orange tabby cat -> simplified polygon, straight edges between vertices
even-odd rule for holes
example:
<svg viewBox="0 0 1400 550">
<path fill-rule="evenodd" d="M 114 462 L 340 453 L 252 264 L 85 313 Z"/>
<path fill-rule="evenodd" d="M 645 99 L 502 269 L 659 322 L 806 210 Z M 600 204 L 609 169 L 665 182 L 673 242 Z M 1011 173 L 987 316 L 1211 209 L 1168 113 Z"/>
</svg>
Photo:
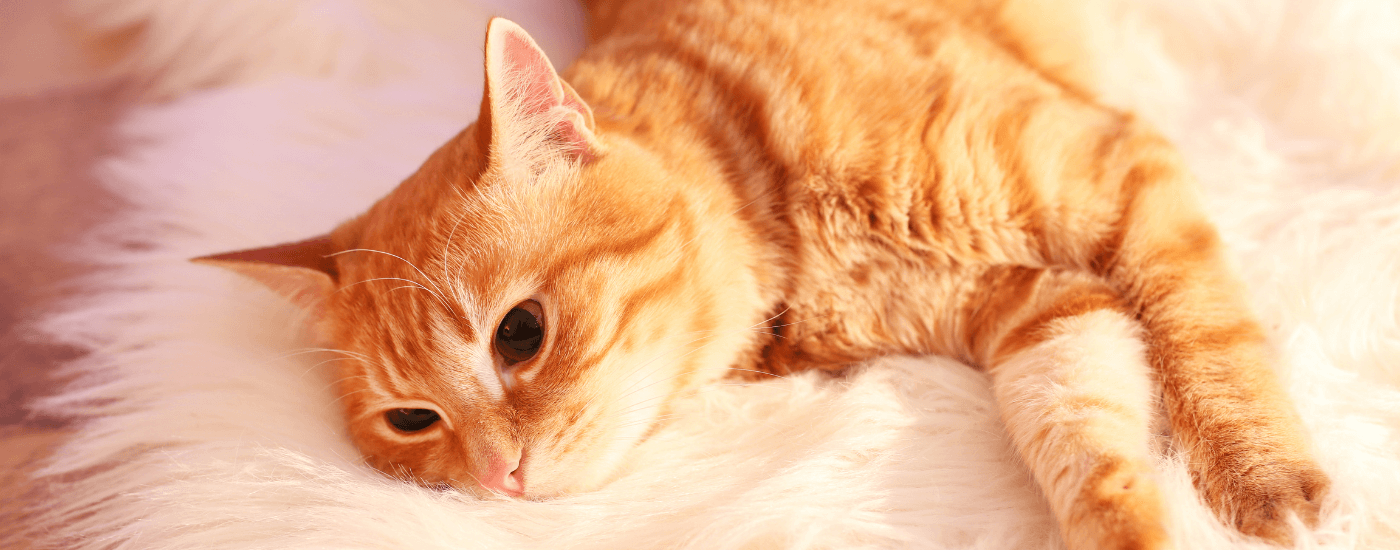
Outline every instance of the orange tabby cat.
<svg viewBox="0 0 1400 550">
<path fill-rule="evenodd" d="M 988 370 L 1009 436 L 1049 499 L 1070 548 L 1168 548 L 1148 451 L 1157 384 L 1177 443 L 1189 451 L 1198 486 L 1215 510 L 1245 533 L 1287 541 L 1291 513 L 1313 523 L 1329 481 L 1312 460 L 1291 408 L 1269 368 L 1266 341 L 1223 257 L 1220 240 L 1197 206 L 1192 180 L 1172 146 L 1130 115 L 1097 104 L 1058 10 L 1031 3 L 912 0 L 596 0 L 590 3 L 591 45 L 561 80 L 527 33 L 505 19 L 491 21 L 486 46 L 486 94 L 478 121 L 432 155 L 418 172 L 365 213 L 321 239 L 202 259 L 245 272 L 312 310 L 321 336 L 348 354 L 341 387 L 351 434 L 371 465 L 415 480 L 529 498 L 593 489 L 614 474 L 625 452 L 655 429 L 675 396 L 740 370 L 832 369 L 891 353 L 948 354 Z"/>
</svg>

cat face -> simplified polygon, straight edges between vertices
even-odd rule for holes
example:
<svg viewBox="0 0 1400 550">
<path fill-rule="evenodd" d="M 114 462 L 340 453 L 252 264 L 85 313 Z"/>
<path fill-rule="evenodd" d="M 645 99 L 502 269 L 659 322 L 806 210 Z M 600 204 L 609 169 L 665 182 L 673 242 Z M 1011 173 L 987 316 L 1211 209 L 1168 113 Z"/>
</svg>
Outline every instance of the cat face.
<svg viewBox="0 0 1400 550">
<path fill-rule="evenodd" d="M 210 258 L 261 280 L 311 308 L 328 343 L 343 351 L 339 388 L 352 438 L 373 467 L 412 480 L 513 496 L 539 497 L 595 488 L 617 471 L 629 451 L 664 419 L 669 404 L 727 372 L 741 352 L 754 348 L 766 306 L 758 294 L 746 243 L 730 225 L 735 204 L 676 183 L 683 176 L 632 141 L 597 131 L 588 108 L 556 75 L 534 42 L 514 24 L 497 19 L 487 33 L 487 95 L 479 121 L 436 152 L 418 172 L 362 216 L 337 229 L 330 238 L 273 249 L 281 259 L 244 252 Z"/>
<path fill-rule="evenodd" d="M 440 196 L 432 209 L 404 208 L 385 202 L 367 215 L 358 242 L 339 255 L 341 286 L 327 306 L 337 343 L 360 358 L 344 362 L 342 392 L 353 436 L 372 464 L 386 471 L 468 487 L 478 485 L 509 494 L 546 495 L 595 486 L 654 425 L 672 397 L 724 373 L 735 351 L 752 339 L 747 319 L 732 318 L 721 310 L 737 300 L 719 280 L 741 285 L 715 254 L 697 248 L 701 217 L 683 196 L 635 193 L 639 159 L 611 150 L 608 155 L 561 178 L 577 180 L 522 187 L 501 174 L 487 173 L 470 192 Z"/>
</svg>

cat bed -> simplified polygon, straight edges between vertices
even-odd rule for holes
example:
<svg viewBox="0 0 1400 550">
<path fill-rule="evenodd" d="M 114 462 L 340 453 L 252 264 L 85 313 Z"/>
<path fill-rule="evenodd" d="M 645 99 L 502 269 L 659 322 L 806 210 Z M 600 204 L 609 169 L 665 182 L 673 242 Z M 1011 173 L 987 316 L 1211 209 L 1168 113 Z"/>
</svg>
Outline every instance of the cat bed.
<svg viewBox="0 0 1400 550">
<path fill-rule="evenodd" d="M 944 357 L 890 357 L 837 377 L 817 373 L 711 387 L 686 399 L 672 422 L 631 453 L 619 478 L 596 492 L 540 501 L 480 498 L 398 482 L 364 465 L 346 436 L 332 387 L 335 356 L 298 340 L 298 312 L 256 284 L 187 258 L 310 237 L 363 210 L 476 115 L 481 95 L 481 46 L 487 15 L 507 15 L 529 29 L 560 67 L 582 46 L 579 8 L 540 1 L 510 3 L 257 1 L 235 3 L 81 0 L 69 6 L 88 28 L 113 29 L 140 23 L 146 31 L 124 62 L 166 100 L 132 110 L 119 125 L 120 151 L 98 166 L 102 182 L 133 205 L 129 214 L 98 231 L 80 253 L 109 267 L 83 283 L 88 291 L 45 321 L 48 337 L 93 351 L 69 367 L 77 382 L 35 406 L 41 413 L 77 417 L 79 428 L 41 472 L 51 495 L 33 517 L 40 544 L 69 548 L 575 548 L 1058 548 L 1061 544 L 1048 508 L 1003 435 L 984 374 Z M 1278 368 L 1334 484 L 1319 526 L 1296 540 L 1297 548 L 1400 548 L 1400 189 L 1400 14 L 1389 0 L 1270 2 L 1136 0 L 1098 5 L 1092 38 L 1101 54 L 1104 97 L 1153 121 L 1181 145 L 1278 350 Z M 1179 451 L 1167 446 L 1157 464 L 1171 514 L 1169 528 L 1181 548 L 1268 548 L 1223 526 L 1198 500 Z"/>
</svg>

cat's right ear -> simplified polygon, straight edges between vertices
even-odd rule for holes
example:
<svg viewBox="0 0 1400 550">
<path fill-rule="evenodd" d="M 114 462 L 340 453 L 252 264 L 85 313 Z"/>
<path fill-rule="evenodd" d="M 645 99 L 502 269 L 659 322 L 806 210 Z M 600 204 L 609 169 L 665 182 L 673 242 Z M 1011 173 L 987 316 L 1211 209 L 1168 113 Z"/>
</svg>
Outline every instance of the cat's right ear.
<svg viewBox="0 0 1400 550">
<path fill-rule="evenodd" d="M 262 284 L 308 312 L 319 338 L 325 336 L 320 326 L 324 318 L 326 300 L 337 287 L 338 273 L 333 254 L 334 250 L 329 235 L 308 240 L 262 248 L 243 250 L 195 258 L 191 262 L 224 268 L 241 274 Z"/>
<path fill-rule="evenodd" d="M 545 53 L 523 28 L 506 19 L 497 17 L 489 21 L 485 48 L 486 84 L 479 124 L 480 136 L 495 157 L 510 159 L 536 159 L 548 156 L 542 153 L 562 153 L 566 158 L 586 162 L 602 151 L 594 132 L 593 112 L 572 87 L 559 77 Z"/>
</svg>

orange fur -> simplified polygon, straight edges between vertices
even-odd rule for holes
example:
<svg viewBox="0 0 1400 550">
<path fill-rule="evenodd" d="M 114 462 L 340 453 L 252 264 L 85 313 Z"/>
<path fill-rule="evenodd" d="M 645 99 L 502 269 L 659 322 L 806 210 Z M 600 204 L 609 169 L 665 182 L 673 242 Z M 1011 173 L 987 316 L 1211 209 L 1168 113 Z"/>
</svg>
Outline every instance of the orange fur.
<svg viewBox="0 0 1400 550">
<path fill-rule="evenodd" d="M 1147 448 L 1156 381 L 1177 442 L 1190 451 L 1200 489 L 1214 508 L 1246 533 L 1287 541 L 1287 513 L 1313 522 L 1328 480 L 1311 459 L 1289 404 L 1269 369 L 1264 339 L 1224 262 L 1221 244 L 1193 198 L 1192 181 L 1170 145 L 1131 116 L 1096 103 L 1082 54 L 1063 8 L 1027 2 L 894 0 L 839 2 L 828 0 L 592 0 L 591 45 L 561 81 L 522 29 L 493 20 L 487 42 L 487 91 L 479 121 L 446 144 L 393 193 L 331 234 L 334 268 L 282 261 L 335 279 L 319 294 L 326 338 L 347 352 L 342 390 L 353 437 L 372 465 L 412 479 L 476 490 L 521 486 L 524 497 L 540 497 L 595 488 L 622 469 L 626 451 L 658 425 L 672 399 L 734 372 L 834 369 L 887 353 L 952 354 L 990 371 L 1009 435 L 1042 486 L 1072 548 L 1160 548 L 1168 546 Z M 528 299 L 541 304 L 546 336 L 537 355 L 517 365 L 506 365 L 492 340 L 505 313 Z M 443 421 L 419 432 L 395 432 L 383 415 L 395 408 L 433 409 Z M 227 265 L 277 260 L 227 255 L 211 258 Z"/>
</svg>

